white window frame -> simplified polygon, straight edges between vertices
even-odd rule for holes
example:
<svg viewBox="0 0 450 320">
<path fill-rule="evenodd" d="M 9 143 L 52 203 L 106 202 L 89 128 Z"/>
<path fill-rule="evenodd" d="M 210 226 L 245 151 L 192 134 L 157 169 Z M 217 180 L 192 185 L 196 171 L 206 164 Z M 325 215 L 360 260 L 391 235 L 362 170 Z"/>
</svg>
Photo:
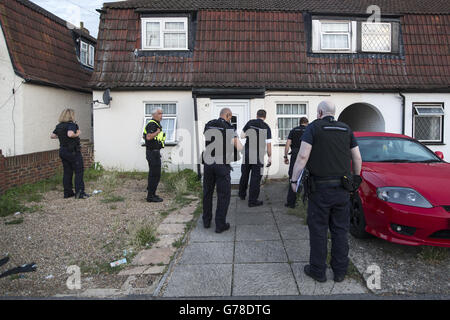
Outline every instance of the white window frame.
<svg viewBox="0 0 450 320">
<path fill-rule="evenodd" d="M 151 18 L 145 17 L 147 18 L 141 18 L 141 30 L 142 50 L 162 50 L 166 51 L 181 50 L 188 50 L 189 33 L 188 18 L 186 17 L 178 17 L 156 18 Z M 158 22 L 160 25 L 160 46 L 146 46 L 146 27 L 148 22 Z M 186 36 L 185 44 L 183 47 L 175 48 L 164 48 L 164 35 L 172 33 L 181 33 L 184 32 Z M 175 30 L 165 29 L 165 22 L 184 22 L 184 30 Z"/>
<path fill-rule="evenodd" d="M 84 41 L 80 39 L 80 62 L 84 65 L 93 68 L 94 66 L 95 47 Z M 84 52 L 85 54 L 85 58 L 83 61 L 82 57 L 82 53 Z M 85 46 L 85 49 L 82 48 Z"/>
<path fill-rule="evenodd" d="M 420 117 L 424 118 L 435 117 L 440 118 L 440 135 L 438 140 L 417 140 L 424 143 L 443 143 L 443 127 L 445 112 L 443 103 L 432 103 L 434 104 L 426 103 L 413 103 L 413 137 L 416 138 L 415 123 L 416 118 L 420 118 Z M 442 114 L 436 113 L 428 113 L 424 112 L 420 113 L 417 109 L 418 108 L 428 109 L 435 108 L 441 108 L 442 110 Z"/>
<path fill-rule="evenodd" d="M 308 109 L 308 103 L 303 101 L 302 102 L 294 101 L 279 101 L 275 103 L 276 122 L 277 136 L 277 141 L 280 143 L 286 143 L 288 139 L 280 139 L 279 134 L 279 132 L 278 119 L 283 118 L 290 118 L 295 119 L 293 118 L 298 118 L 299 122 L 302 117 L 307 117 Z M 305 105 L 305 113 L 303 114 L 278 114 L 278 105 L 285 105 L 287 104 L 291 104 Z M 298 123 L 296 126 L 300 125 Z M 272 135 L 272 139 L 274 138 Z"/>
<path fill-rule="evenodd" d="M 387 53 L 392 52 L 392 23 L 380 22 L 381 23 L 369 22 L 362 22 L 361 25 L 361 52 L 382 52 Z M 370 24 L 375 25 L 373 24 L 382 25 L 389 25 L 389 50 L 364 50 L 362 45 L 363 37 L 363 36 L 367 34 L 362 32 L 364 25 L 368 25 L 366 24 Z"/>
<path fill-rule="evenodd" d="M 146 113 L 146 106 L 150 104 L 159 105 L 161 105 L 161 109 L 163 104 L 174 104 L 176 109 L 174 114 L 170 114 L 164 113 L 163 116 L 163 120 L 166 119 L 174 119 L 174 128 L 173 139 L 169 140 L 167 136 L 165 143 L 167 144 L 174 143 L 178 142 L 177 141 L 177 120 L 178 104 L 177 102 L 169 101 L 171 102 L 166 101 L 162 102 L 160 101 L 154 102 L 156 101 L 145 101 L 144 104 L 144 120 L 142 132 L 144 132 L 146 126 L 148 122 L 148 121 L 152 119 L 152 115 Z"/>
<path fill-rule="evenodd" d="M 312 51 L 320 53 L 352 53 L 356 52 L 357 47 L 356 36 L 357 25 L 357 21 L 345 20 L 312 20 Z M 348 34 L 348 39 L 349 47 L 345 49 L 337 48 L 323 48 L 322 43 L 323 43 L 322 39 L 324 34 Z M 348 23 L 349 27 L 349 32 L 322 32 L 322 23 Z"/>
</svg>

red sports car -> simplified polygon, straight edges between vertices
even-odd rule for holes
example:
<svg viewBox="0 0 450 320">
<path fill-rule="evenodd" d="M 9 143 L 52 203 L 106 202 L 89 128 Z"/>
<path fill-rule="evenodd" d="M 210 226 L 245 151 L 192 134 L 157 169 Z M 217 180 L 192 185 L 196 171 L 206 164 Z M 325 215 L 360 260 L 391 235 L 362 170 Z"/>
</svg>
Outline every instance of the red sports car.
<svg viewBox="0 0 450 320">
<path fill-rule="evenodd" d="M 404 135 L 385 133 L 363 132 L 354 132 L 359 145 L 363 161 L 361 174 L 363 181 L 358 191 L 353 197 L 352 204 L 350 233 L 357 238 L 363 238 L 371 234 L 394 243 L 410 245 L 426 245 L 450 247 L 450 163 L 443 161 L 443 155 L 440 151 L 435 153 L 416 140 Z"/>
</svg>

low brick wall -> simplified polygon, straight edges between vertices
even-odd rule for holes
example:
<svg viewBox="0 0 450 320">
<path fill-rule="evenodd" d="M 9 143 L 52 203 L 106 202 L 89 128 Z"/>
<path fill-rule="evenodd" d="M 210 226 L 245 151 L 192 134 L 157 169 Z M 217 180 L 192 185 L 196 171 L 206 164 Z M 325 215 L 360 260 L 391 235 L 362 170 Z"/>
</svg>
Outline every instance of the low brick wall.
<svg viewBox="0 0 450 320">
<path fill-rule="evenodd" d="M 62 163 L 59 154 L 59 150 L 53 150 L 28 154 L 9 157 L 4 157 L 0 149 L 0 194 L 13 187 L 29 183 L 34 183 L 53 176 L 58 170 L 62 170 Z M 84 162 L 84 167 L 87 168 L 91 167 L 94 161 L 93 144 L 86 140 L 81 140 L 81 150 Z"/>
</svg>

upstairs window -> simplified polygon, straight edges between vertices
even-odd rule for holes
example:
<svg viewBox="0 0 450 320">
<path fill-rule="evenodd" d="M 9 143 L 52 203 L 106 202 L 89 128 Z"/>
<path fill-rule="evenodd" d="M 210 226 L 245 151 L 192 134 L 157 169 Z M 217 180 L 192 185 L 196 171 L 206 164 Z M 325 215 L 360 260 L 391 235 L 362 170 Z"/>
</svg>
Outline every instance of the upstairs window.
<svg viewBox="0 0 450 320">
<path fill-rule="evenodd" d="M 364 52 L 391 52 L 392 34 L 392 25 L 389 23 L 375 23 L 361 22 L 361 50 Z"/>
<path fill-rule="evenodd" d="M 83 65 L 94 68 L 95 47 L 83 41 L 80 41 L 80 60 Z"/>
<path fill-rule="evenodd" d="M 188 22 L 187 18 L 181 17 L 179 18 L 142 18 L 142 49 L 147 50 L 188 50 Z"/>
<path fill-rule="evenodd" d="M 354 52 L 356 49 L 356 37 L 355 39 L 356 22 L 341 20 L 312 20 L 312 48 L 314 52 Z"/>
</svg>

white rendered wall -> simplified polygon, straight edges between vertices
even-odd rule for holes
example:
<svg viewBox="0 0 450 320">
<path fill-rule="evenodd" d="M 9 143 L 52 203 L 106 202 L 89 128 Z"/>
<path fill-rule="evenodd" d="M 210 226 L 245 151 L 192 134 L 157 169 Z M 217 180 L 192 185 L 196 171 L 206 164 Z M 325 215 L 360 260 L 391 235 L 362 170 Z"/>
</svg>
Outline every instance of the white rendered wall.
<svg viewBox="0 0 450 320">
<path fill-rule="evenodd" d="M 21 152 L 23 148 L 22 143 L 23 140 L 21 135 L 20 124 L 22 121 L 23 108 L 22 110 L 23 100 L 23 79 L 15 75 L 9 54 L 1 27 L 0 28 L 0 149 L 5 156 L 12 156 Z M 15 94 L 13 96 L 13 89 L 15 90 Z"/>
<path fill-rule="evenodd" d="M 53 131 L 58 123 L 58 119 L 62 111 L 66 108 L 74 109 L 76 121 L 80 128 L 81 132 L 80 138 L 92 141 L 91 110 L 92 94 L 32 84 L 23 84 L 24 100 L 24 117 L 19 129 L 23 138 L 23 146 L 22 153 L 31 153 L 55 149 L 59 148 L 59 141 L 50 139 L 50 135 Z"/>
<path fill-rule="evenodd" d="M 169 170 L 174 171 L 185 168 L 196 169 L 194 157 L 195 152 L 194 112 L 192 91 L 112 91 L 110 107 L 102 109 L 104 105 L 96 104 L 94 110 L 94 137 L 95 161 L 100 163 L 105 167 L 109 169 L 148 171 L 148 165 L 146 159 L 146 148 L 141 146 L 145 111 L 145 103 L 156 103 L 171 102 L 177 104 L 177 130 L 176 139 L 179 143 L 175 146 L 166 146 L 161 152 L 163 159 L 163 164 Z M 94 91 L 94 100 L 102 101 L 103 91 Z"/>
</svg>

